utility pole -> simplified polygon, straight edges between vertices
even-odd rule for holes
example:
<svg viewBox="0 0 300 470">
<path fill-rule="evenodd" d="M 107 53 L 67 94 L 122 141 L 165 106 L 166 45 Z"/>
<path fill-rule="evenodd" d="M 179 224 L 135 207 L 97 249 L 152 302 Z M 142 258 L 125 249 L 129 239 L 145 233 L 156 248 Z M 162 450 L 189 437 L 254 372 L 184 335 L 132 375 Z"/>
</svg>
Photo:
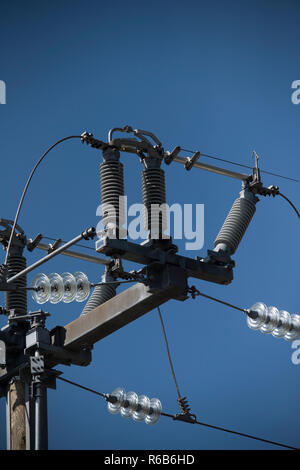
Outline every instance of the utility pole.
<svg viewBox="0 0 300 470">
<path fill-rule="evenodd" d="M 96 243 L 96 256 L 85 255 L 68 249 L 83 239 L 92 239 L 97 235 L 93 226 L 62 246 L 59 238 L 52 246 L 41 243 L 43 237 L 40 233 L 34 240 L 28 240 L 20 227 L 9 220 L 0 219 L 0 223 L 4 228 L 0 233 L 0 241 L 6 250 L 13 233 L 7 264 L 2 266 L 0 272 L 0 290 L 6 292 L 5 308 L 0 311 L 7 316 L 8 323 L 0 332 L 0 396 L 5 396 L 7 401 L 7 450 L 43 450 L 48 448 L 47 423 L 47 388 L 56 388 L 56 379 L 60 372 L 54 369 L 59 364 L 88 366 L 92 359 L 91 352 L 94 344 L 103 338 L 171 299 L 185 301 L 191 291 L 188 285 L 189 277 L 227 286 L 232 282 L 235 262 L 230 258 L 235 252 L 256 210 L 257 195 L 276 195 L 277 187 L 262 187 L 257 163 L 250 176 L 198 162 L 201 153 L 196 151 L 192 158 L 179 157 L 180 147 L 176 147 L 172 152 L 165 152 L 159 140 L 151 133 L 126 126 L 109 131 L 108 142 L 100 141 L 88 133 L 82 134 L 82 141 L 102 152 L 103 161 L 100 165 L 100 175 L 103 233 Z M 242 181 L 242 191 L 234 203 L 215 241 L 213 250 L 208 250 L 207 257 L 194 259 L 179 255 L 177 246 L 173 244 L 171 238 L 165 239 L 162 235 L 166 227 L 166 215 L 163 209 L 153 218 L 149 216 L 154 205 L 163 207 L 166 203 L 165 175 L 161 166 L 163 162 L 168 165 L 174 161 L 183 164 L 188 172 L 194 167 L 230 177 Z M 143 165 L 142 178 L 142 199 L 148 215 L 145 219 L 145 228 L 149 233 L 148 240 L 140 245 L 127 240 L 122 231 L 122 212 L 121 199 L 124 194 L 123 166 L 120 160 L 120 151 L 136 154 Z M 68 281 L 57 275 L 50 279 L 44 274 L 31 288 L 27 287 L 26 274 L 60 254 L 104 265 L 105 269 L 101 283 L 91 285 L 82 272 L 77 279 L 70 273 Z M 58 326 L 50 331 L 44 326 L 49 313 L 42 310 L 27 312 L 27 290 L 32 289 L 39 304 L 44 303 L 53 297 L 58 296 L 52 303 L 68 298 L 68 302 L 91 287 L 95 287 L 79 318 L 64 326 Z M 46 250 L 48 254 L 28 267 L 23 252 L 25 248 Z M 117 295 L 116 289 L 120 280 L 137 281 L 133 286 Z M 122 265 L 122 259 L 143 266 L 137 271 L 124 272 Z M 133 138 L 112 139 L 115 131 L 135 134 Z M 186 406 L 185 420 L 191 418 Z"/>
<path fill-rule="evenodd" d="M 7 396 L 7 421 L 8 431 L 7 436 L 8 440 L 7 444 L 7 448 L 13 450 L 26 450 L 26 416 L 25 393 L 25 385 L 18 377 L 14 377 L 8 387 Z"/>
<path fill-rule="evenodd" d="M 28 392 L 26 385 L 20 378 L 18 374 L 11 377 L 7 387 L 7 448 L 14 450 L 26 450 L 26 396 Z M 16 232 L 13 236 L 10 253 L 8 260 L 6 273 L 2 273 L 9 277 L 19 272 L 26 267 L 26 261 L 23 256 L 23 252 L 26 242 L 23 230 L 18 226 Z M 15 294 L 12 290 L 5 293 L 5 309 L 8 311 L 13 310 L 16 316 L 27 313 L 27 296 L 26 291 L 20 291 Z M 11 230 L 12 221 L 0 220 L 1 225 L 6 229 L 2 231 L 0 240 L 6 249 Z M 18 280 L 16 284 L 19 288 L 26 286 L 26 276 L 22 276 Z M 16 335 L 23 335 L 22 326 L 16 328 Z"/>
</svg>

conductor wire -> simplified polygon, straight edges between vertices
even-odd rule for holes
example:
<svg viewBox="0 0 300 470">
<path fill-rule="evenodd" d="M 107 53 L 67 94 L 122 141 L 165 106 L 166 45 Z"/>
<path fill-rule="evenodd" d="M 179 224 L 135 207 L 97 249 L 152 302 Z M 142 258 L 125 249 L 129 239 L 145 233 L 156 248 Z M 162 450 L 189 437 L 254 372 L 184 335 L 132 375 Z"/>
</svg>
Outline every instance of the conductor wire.
<svg viewBox="0 0 300 470">
<path fill-rule="evenodd" d="M 168 342 L 165 329 L 163 320 L 160 309 L 158 306 L 157 309 L 159 316 L 161 324 L 164 337 L 164 339 L 167 351 L 169 362 L 173 378 L 178 396 L 178 398 L 181 398 L 181 396 L 176 378 L 174 369 L 172 361 L 168 344 Z"/>
<path fill-rule="evenodd" d="M 254 169 L 250 166 L 243 164 L 235 162 L 218 157 L 213 156 L 211 155 L 205 154 L 201 152 L 201 156 L 203 156 L 212 159 L 228 163 L 245 168 L 253 170 L 251 169 Z M 264 170 L 260 170 L 260 172 L 285 179 L 296 182 L 298 182 L 300 181 L 293 178 L 285 176 L 284 176 L 274 173 Z M 181 148 L 183 149 L 180 150 L 190 153 L 195 153 L 194 151 Z"/>
<path fill-rule="evenodd" d="M 243 437 L 256 440 L 285 448 L 293 450 L 300 450 L 300 449 L 295 447 L 274 441 L 269 440 L 252 435 L 243 433 L 225 428 L 213 425 L 198 421 L 193 421 L 193 424 L 196 424 L 213 429 L 229 433 Z M 101 397 L 107 399 L 107 394 L 102 393 L 74 382 L 59 376 L 56 377 L 56 378 L 84 390 L 88 391 Z M 161 412 L 161 416 L 170 418 L 174 420 L 174 415 L 167 413 Z M 184 421 L 187 422 L 189 421 Z"/>
<path fill-rule="evenodd" d="M 61 139 L 54 144 L 46 150 L 46 151 L 40 158 L 35 165 L 30 174 L 26 183 L 22 194 L 19 203 L 16 213 L 13 225 L 11 231 L 9 240 L 7 248 L 4 264 L 5 267 L 7 264 L 13 237 L 18 220 L 20 212 L 26 193 L 31 180 L 36 170 L 40 164 L 49 152 L 55 147 L 59 144 L 67 140 L 75 138 L 79 138 L 82 139 L 82 136 L 81 136 L 75 135 L 77 136 L 68 136 Z"/>
<path fill-rule="evenodd" d="M 294 210 L 300 219 L 300 214 L 299 212 L 293 203 L 284 195 L 280 192 L 276 193 L 279 195 L 287 201 L 291 206 Z"/>
</svg>

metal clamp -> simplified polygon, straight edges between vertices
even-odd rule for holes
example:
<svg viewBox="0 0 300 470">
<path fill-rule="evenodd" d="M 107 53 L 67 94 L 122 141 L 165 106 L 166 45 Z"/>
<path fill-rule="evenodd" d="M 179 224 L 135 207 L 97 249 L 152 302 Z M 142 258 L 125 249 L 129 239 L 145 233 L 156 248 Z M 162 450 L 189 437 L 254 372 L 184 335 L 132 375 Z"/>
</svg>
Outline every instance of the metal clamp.
<svg viewBox="0 0 300 470">
<path fill-rule="evenodd" d="M 191 158 L 187 158 L 185 163 L 184 166 L 187 171 L 191 170 L 194 164 L 196 163 L 200 156 L 200 151 L 198 151 L 194 153 L 194 154 Z"/>
<path fill-rule="evenodd" d="M 179 153 L 181 151 L 181 147 L 180 146 L 176 146 L 173 150 L 172 152 L 167 151 L 164 155 L 164 160 L 165 164 L 170 165 L 174 159 Z"/>
</svg>

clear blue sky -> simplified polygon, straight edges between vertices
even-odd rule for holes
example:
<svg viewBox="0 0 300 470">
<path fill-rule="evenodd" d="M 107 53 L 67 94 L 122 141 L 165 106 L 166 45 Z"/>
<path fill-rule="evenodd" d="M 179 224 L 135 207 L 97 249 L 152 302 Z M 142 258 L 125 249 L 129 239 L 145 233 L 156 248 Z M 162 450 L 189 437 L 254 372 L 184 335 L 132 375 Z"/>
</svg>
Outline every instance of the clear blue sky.
<svg viewBox="0 0 300 470">
<path fill-rule="evenodd" d="M 7 105 L 0 105 L 1 199 L 1 218 L 13 218 L 23 186 L 31 168 L 45 149 L 60 138 L 87 130 L 104 140 L 110 128 L 127 124 L 155 132 L 167 150 L 179 145 L 249 165 L 253 149 L 259 154 L 261 168 L 299 178 L 299 140 L 300 106 L 291 103 L 291 83 L 300 78 L 299 55 L 299 3 L 295 1 L 149 1 L 28 1 L 1 2 L 0 25 L 1 58 L 0 77 L 7 85 Z M 290 343 L 250 330 L 243 315 L 210 301 L 199 299 L 182 302 L 172 301 L 162 307 L 173 360 L 181 392 L 188 397 L 192 410 L 202 421 L 300 447 L 299 401 L 300 367 L 292 364 Z M 268 449 L 272 446 L 197 426 L 190 426 L 163 418 L 153 427 L 108 414 L 104 400 L 59 381 L 56 391 L 49 390 L 49 449 Z M 261 198 L 253 221 L 234 258 L 236 262 L 234 283 L 226 287 L 190 280 L 205 292 L 245 308 L 258 301 L 299 314 L 298 274 L 299 254 L 298 245 L 299 221 L 288 204 L 280 198 Z M 76 141 L 63 144 L 48 155 L 32 181 L 19 221 L 29 237 L 41 234 L 69 239 L 97 222 L 96 209 L 100 201 L 98 170 L 101 155 Z M 165 413 L 177 413 L 176 393 L 170 371 L 157 312 L 153 311 L 95 345 L 92 364 L 87 367 L 59 367 L 65 377 L 103 392 L 110 392 L 117 386 L 161 399 Z M 168 203 L 205 203 L 205 246 L 199 253 L 185 251 L 180 243 L 181 254 L 205 256 L 240 189 L 240 182 L 198 170 L 187 172 L 175 164 L 166 170 Z M 103 273 L 96 266 L 58 256 L 42 268 L 44 273 L 83 270 L 93 282 Z M 141 201 L 140 166 L 134 156 L 124 155 L 126 191 L 131 202 Z M 51 315 L 46 326 L 64 325 L 79 316 L 82 304 L 45 304 Z M 299 184 L 265 175 L 264 185 L 276 184 L 299 207 Z M 0 405 L 0 448 L 5 448 L 5 408 L 3 398 Z M 28 264 L 40 257 L 40 253 L 28 254 Z M 30 299 L 29 309 L 37 307 Z"/>
</svg>

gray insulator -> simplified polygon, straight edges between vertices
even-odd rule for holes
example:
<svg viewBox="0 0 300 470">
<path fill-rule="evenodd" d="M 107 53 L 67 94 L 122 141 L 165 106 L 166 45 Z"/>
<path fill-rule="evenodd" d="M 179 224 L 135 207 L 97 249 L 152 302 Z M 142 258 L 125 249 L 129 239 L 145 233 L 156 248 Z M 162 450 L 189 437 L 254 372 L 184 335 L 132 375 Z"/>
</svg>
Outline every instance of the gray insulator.
<svg viewBox="0 0 300 470">
<path fill-rule="evenodd" d="M 251 194 L 247 194 L 235 200 L 231 209 L 214 243 L 215 251 L 221 250 L 230 252 L 228 254 L 234 254 L 256 210 L 255 204 L 258 200 Z"/>
<path fill-rule="evenodd" d="M 144 226 L 146 231 L 151 230 L 151 232 L 160 235 L 156 238 L 159 238 L 164 230 L 166 230 L 166 209 L 164 205 L 161 210 L 157 210 L 159 205 L 166 204 L 166 199 L 165 178 L 164 171 L 160 168 L 148 168 L 143 170 L 142 175 L 142 187 L 143 203 L 145 211 L 144 212 Z M 152 214 L 151 211 L 151 206 L 152 208 Z M 154 205 L 157 207 L 152 207 Z"/>
<path fill-rule="evenodd" d="M 121 219 L 121 225 L 124 218 L 124 206 L 118 197 L 124 196 L 124 183 L 123 166 L 121 162 L 116 160 L 107 160 L 100 164 L 100 185 L 101 193 L 102 215 L 102 222 L 104 226 L 110 225 L 116 227 L 120 227 L 120 217 Z"/>
<path fill-rule="evenodd" d="M 5 292 L 5 301 L 6 309 L 10 310 L 14 309 L 16 314 L 23 314 L 23 315 L 27 313 L 27 291 L 25 290 L 9 291 Z M 20 255 L 16 255 L 8 257 L 7 267 L 7 271 L 6 275 L 8 279 L 17 274 L 26 268 L 26 258 Z M 12 283 L 17 287 L 26 288 L 27 284 L 27 278 L 25 274 Z"/>
<path fill-rule="evenodd" d="M 95 286 L 94 290 L 82 311 L 81 315 L 83 315 L 94 309 L 105 302 L 112 298 L 116 295 L 116 286 L 111 284 L 106 284 L 108 285 Z M 114 281 L 114 279 L 110 276 L 105 274 L 102 278 L 101 282 L 105 282 Z"/>
</svg>

